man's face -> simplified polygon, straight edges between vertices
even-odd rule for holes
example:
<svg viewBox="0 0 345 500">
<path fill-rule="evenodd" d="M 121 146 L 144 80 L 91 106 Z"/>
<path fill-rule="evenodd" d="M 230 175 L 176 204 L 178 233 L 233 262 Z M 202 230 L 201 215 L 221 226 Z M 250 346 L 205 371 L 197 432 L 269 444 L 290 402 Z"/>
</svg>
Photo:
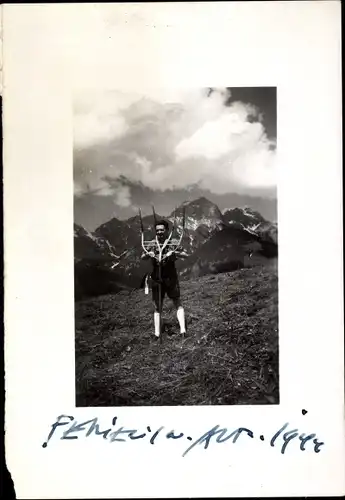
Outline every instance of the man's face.
<svg viewBox="0 0 345 500">
<path fill-rule="evenodd" d="M 162 241 L 166 239 L 167 230 L 166 229 L 164 225 L 157 225 L 156 228 L 156 233 L 159 240 L 160 241 Z"/>
</svg>

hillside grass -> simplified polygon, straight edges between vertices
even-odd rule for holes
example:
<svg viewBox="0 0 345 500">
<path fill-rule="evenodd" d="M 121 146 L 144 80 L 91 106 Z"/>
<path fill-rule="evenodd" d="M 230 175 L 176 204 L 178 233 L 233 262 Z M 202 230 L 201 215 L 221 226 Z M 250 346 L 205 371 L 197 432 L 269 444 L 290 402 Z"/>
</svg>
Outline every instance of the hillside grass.
<svg viewBox="0 0 345 500">
<path fill-rule="evenodd" d="M 75 318 L 76 322 L 76 406 L 112 406 L 250 404 L 279 404 L 278 345 L 278 283 L 276 266 L 247 269 L 190 280 L 181 281 L 182 298 L 187 320 L 187 334 L 185 339 L 181 338 L 175 312 L 170 302 L 165 299 L 163 316 L 165 325 L 162 345 L 153 336 L 153 311 L 149 294 L 145 295 L 143 290 L 125 291 L 115 294 L 76 302 Z"/>
</svg>

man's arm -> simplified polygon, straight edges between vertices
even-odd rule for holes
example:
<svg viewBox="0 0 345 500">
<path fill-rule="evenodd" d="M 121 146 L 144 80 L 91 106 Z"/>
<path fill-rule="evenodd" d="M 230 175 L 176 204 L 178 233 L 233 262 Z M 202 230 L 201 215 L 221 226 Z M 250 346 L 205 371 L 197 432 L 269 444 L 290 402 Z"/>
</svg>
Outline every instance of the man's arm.
<svg viewBox="0 0 345 500">
<path fill-rule="evenodd" d="M 182 259 L 185 258 L 189 257 L 189 255 L 185 250 L 175 251 L 177 257 Z"/>
<path fill-rule="evenodd" d="M 155 257 L 155 255 L 153 251 L 150 251 L 148 254 L 145 252 L 142 253 L 141 258 L 143 260 L 147 260 Z"/>
<path fill-rule="evenodd" d="M 183 259 L 189 257 L 189 254 L 182 249 L 181 250 L 177 250 L 168 252 L 167 256 L 174 256 L 175 258 L 179 258 Z"/>
<path fill-rule="evenodd" d="M 148 253 L 144 251 L 141 256 L 141 259 L 144 260 L 148 260 L 155 257 L 154 247 L 151 245 L 150 244 L 147 248 Z"/>
</svg>

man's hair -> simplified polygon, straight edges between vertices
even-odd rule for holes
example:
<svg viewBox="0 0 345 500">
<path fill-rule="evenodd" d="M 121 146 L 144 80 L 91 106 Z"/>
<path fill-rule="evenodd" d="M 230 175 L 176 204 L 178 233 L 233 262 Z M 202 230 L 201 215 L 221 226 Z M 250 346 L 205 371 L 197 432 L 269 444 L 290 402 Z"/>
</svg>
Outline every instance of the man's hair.
<svg viewBox="0 0 345 500">
<path fill-rule="evenodd" d="M 163 225 L 167 231 L 168 229 L 169 231 L 169 225 L 168 221 L 164 220 L 160 220 L 155 223 L 155 228 L 160 225 Z"/>
</svg>

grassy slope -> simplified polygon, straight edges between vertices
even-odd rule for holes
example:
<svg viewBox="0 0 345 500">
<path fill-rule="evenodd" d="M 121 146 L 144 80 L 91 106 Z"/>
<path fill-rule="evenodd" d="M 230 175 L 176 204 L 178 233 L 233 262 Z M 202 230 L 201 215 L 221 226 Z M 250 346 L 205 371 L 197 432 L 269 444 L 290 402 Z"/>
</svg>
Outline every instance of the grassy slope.
<svg viewBox="0 0 345 500">
<path fill-rule="evenodd" d="M 76 372 L 77 406 L 108 406 L 224 404 L 274 404 L 279 402 L 278 377 L 278 292 L 277 271 L 275 267 L 265 268 L 258 267 L 181 282 L 182 298 L 186 313 L 188 333 L 185 339 L 181 339 L 175 313 L 169 301 L 165 301 L 164 308 L 165 331 L 163 345 L 153 338 L 153 317 L 150 296 L 144 295 L 143 289 L 76 302 Z"/>
</svg>

